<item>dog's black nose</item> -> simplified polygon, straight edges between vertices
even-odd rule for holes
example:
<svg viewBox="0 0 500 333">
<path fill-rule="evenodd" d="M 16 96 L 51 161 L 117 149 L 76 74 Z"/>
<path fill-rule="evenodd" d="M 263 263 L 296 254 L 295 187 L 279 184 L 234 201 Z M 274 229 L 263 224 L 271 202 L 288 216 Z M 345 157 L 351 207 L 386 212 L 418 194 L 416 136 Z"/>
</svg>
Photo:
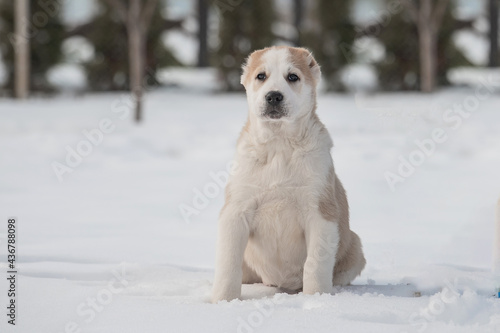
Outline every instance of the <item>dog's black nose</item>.
<svg viewBox="0 0 500 333">
<path fill-rule="evenodd" d="M 280 92 L 276 91 L 269 91 L 271 92 L 267 93 L 265 97 L 268 104 L 275 106 L 279 104 L 283 100 L 283 96 Z"/>
</svg>

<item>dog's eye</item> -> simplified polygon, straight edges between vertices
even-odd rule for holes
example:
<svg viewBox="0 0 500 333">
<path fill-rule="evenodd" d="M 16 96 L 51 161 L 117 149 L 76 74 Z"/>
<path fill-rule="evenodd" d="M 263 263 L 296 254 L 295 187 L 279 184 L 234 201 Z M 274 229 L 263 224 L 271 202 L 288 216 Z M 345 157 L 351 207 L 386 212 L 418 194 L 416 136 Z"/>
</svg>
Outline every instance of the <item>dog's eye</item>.
<svg viewBox="0 0 500 333">
<path fill-rule="evenodd" d="M 290 74 L 288 75 L 288 79 L 290 82 L 294 82 L 299 80 L 299 77 L 295 74 Z"/>
<path fill-rule="evenodd" d="M 257 79 L 261 81 L 264 81 L 266 79 L 266 75 L 263 73 L 259 73 L 256 78 Z"/>
</svg>

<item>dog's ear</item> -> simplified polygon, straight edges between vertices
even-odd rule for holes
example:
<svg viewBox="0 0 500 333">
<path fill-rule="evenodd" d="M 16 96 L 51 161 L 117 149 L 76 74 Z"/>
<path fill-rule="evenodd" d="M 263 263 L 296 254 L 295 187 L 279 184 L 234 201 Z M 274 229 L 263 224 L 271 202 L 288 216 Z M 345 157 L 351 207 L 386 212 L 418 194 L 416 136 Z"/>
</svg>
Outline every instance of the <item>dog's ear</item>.
<svg viewBox="0 0 500 333">
<path fill-rule="evenodd" d="M 257 67 L 259 67 L 261 63 L 260 60 L 263 54 L 265 53 L 266 49 L 260 49 L 262 50 L 257 50 L 251 53 L 247 58 L 243 66 L 242 67 L 242 74 L 240 78 L 240 83 L 245 86 L 248 80 L 248 76 L 253 74 Z"/>
<path fill-rule="evenodd" d="M 246 59 L 243 65 L 242 66 L 242 74 L 240 78 L 240 82 L 244 87 L 247 80 L 247 78 L 250 73 L 253 69 L 254 58 L 259 50 L 252 52 Z"/>
<path fill-rule="evenodd" d="M 307 63 L 315 82 L 317 86 L 321 80 L 321 70 L 319 65 L 315 59 L 314 58 L 312 52 L 311 52 L 307 50 Z"/>
<path fill-rule="evenodd" d="M 244 87 L 245 86 L 245 82 L 248 75 L 249 68 L 249 64 L 251 55 L 249 55 L 246 59 L 242 66 L 242 73 L 240 79 L 240 85 L 241 83 Z"/>
<path fill-rule="evenodd" d="M 299 68 L 310 81 L 312 81 L 311 83 L 317 86 L 321 79 L 321 72 L 320 67 L 317 62 L 314 58 L 311 51 L 305 48 L 289 48 L 292 56 L 292 60 L 296 66 L 300 67 Z"/>
</svg>

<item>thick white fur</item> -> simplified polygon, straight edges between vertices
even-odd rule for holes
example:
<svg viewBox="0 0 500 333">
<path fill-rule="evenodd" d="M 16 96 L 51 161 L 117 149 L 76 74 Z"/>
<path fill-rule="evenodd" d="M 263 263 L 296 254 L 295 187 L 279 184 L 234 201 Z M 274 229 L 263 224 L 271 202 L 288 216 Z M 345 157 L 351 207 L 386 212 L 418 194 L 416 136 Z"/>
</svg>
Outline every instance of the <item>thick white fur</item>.
<svg viewBox="0 0 500 333">
<path fill-rule="evenodd" d="M 226 203 L 221 213 L 219 222 L 215 276 L 212 298 L 213 302 L 238 298 L 241 294 L 241 284 L 261 282 L 288 290 L 298 290 L 302 288 L 304 293 L 331 292 L 337 252 L 340 240 L 339 221 L 325 219 L 318 206 L 320 198 L 329 180 L 329 172 L 333 172 L 333 164 L 330 153 L 332 142 L 328 133 L 315 114 L 316 86 L 320 79 L 320 69 L 308 52 L 307 60 L 310 73 L 304 73 L 292 62 L 290 50 L 284 47 L 265 49 L 259 60 L 259 71 L 266 72 L 267 78 L 264 83 L 254 79 L 247 66 L 244 70 L 242 81 L 246 89 L 249 108 L 248 121 L 239 140 L 235 159 L 238 166 L 236 173 L 232 175 L 226 189 Z M 261 114 L 266 105 L 265 96 L 269 91 L 280 91 L 283 95 L 287 116 L 277 120 L 269 119 Z M 356 268 L 338 277 L 338 283 L 347 284 L 364 268 L 364 257 Z M 298 74 L 301 79 L 295 83 L 287 82 L 287 75 L 291 72 Z M 305 74 L 314 80 L 307 80 Z"/>
</svg>

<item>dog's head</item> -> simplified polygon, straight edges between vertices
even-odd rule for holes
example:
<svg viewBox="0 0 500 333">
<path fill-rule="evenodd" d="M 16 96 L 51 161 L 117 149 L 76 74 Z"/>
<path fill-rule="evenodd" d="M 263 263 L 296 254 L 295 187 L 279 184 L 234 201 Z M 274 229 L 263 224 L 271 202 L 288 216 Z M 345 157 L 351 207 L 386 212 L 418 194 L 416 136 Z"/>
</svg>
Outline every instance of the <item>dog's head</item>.
<svg viewBox="0 0 500 333">
<path fill-rule="evenodd" d="M 285 47 L 271 47 L 253 52 L 248 58 L 246 63 L 243 67 L 243 73 L 241 77 L 241 82 L 246 90 L 250 111 L 254 115 L 264 121 L 292 121 L 313 111 L 316 99 L 316 87 L 320 80 L 321 75 L 319 66 L 309 51 L 303 48 Z"/>
</svg>

